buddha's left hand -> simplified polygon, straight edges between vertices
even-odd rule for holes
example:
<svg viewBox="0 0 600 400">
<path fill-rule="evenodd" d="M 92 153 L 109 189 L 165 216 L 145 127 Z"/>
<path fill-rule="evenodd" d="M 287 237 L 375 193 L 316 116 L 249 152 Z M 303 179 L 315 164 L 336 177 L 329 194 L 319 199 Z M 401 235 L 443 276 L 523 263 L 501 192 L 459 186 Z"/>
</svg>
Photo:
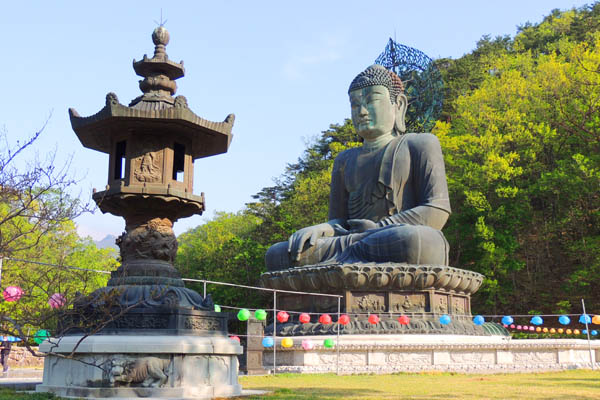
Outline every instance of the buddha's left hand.
<svg viewBox="0 0 600 400">
<path fill-rule="evenodd" d="M 378 227 L 376 223 L 368 219 L 351 219 L 346 221 L 350 228 L 348 233 L 361 233 L 371 229 L 374 229 Z"/>
</svg>

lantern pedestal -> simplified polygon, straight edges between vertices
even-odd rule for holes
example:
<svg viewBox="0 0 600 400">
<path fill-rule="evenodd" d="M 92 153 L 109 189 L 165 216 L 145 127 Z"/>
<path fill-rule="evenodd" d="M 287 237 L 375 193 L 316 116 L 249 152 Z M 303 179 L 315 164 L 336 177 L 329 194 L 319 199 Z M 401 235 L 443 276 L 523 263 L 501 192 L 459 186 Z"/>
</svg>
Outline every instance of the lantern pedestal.
<svg viewBox="0 0 600 400">
<path fill-rule="evenodd" d="M 241 347 L 237 341 L 221 336 L 206 337 L 161 335 L 95 335 L 87 337 L 80 343 L 82 336 L 67 336 L 55 341 L 51 339 L 40 346 L 40 351 L 49 353 L 44 362 L 44 383 L 37 386 L 37 391 L 53 393 L 60 396 L 107 398 L 132 398 L 143 397 L 173 399 L 207 399 L 217 397 L 232 397 L 241 395 L 241 386 L 237 383 L 238 363 L 237 354 L 241 353 Z"/>
</svg>

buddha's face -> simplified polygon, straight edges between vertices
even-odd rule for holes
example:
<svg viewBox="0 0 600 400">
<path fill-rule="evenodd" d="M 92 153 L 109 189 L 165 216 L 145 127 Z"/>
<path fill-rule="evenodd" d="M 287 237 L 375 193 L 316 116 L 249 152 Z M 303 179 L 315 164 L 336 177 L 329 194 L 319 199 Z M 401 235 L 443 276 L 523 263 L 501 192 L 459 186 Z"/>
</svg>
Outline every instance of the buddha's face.
<svg viewBox="0 0 600 400">
<path fill-rule="evenodd" d="M 374 140 L 384 135 L 391 134 L 395 123 L 397 107 L 391 102 L 390 97 L 387 87 L 380 85 L 375 85 L 359 89 L 350 92 L 351 114 L 353 123 L 358 134 L 367 141 Z"/>
</svg>

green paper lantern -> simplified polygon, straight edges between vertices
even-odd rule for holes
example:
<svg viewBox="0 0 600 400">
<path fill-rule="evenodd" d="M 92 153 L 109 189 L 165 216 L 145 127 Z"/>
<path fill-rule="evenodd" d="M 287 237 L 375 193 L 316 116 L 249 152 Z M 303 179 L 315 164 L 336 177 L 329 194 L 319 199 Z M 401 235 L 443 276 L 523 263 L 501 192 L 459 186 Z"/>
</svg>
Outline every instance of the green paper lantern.
<svg viewBox="0 0 600 400">
<path fill-rule="evenodd" d="M 238 311 L 237 318 L 241 321 L 247 321 L 250 317 L 251 314 L 249 310 L 247 309 L 242 309 Z"/>
<path fill-rule="evenodd" d="M 324 347 L 329 348 L 333 348 L 334 346 L 334 340 L 330 338 L 324 340 Z"/>
<path fill-rule="evenodd" d="M 266 311 L 262 309 L 259 309 L 255 311 L 254 315 L 256 319 L 261 321 L 266 320 L 267 314 L 267 312 Z"/>
<path fill-rule="evenodd" d="M 221 307 L 219 305 L 215 304 L 214 307 L 214 311 L 217 312 L 221 312 Z"/>
<path fill-rule="evenodd" d="M 44 342 L 47 339 L 51 337 L 50 332 L 44 329 L 39 329 L 34 335 L 33 339 L 35 343 L 39 345 L 40 344 Z"/>
</svg>

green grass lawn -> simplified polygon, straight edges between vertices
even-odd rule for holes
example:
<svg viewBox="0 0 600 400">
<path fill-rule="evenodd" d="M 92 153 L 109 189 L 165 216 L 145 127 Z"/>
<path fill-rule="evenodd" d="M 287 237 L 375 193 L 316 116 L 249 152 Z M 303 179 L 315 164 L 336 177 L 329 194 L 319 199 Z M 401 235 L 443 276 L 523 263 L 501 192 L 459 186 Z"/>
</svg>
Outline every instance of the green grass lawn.
<svg viewBox="0 0 600 400">
<path fill-rule="evenodd" d="M 450 399 L 600 399 L 600 371 L 582 370 L 542 373 L 478 375 L 443 373 L 405 373 L 389 375 L 353 375 L 337 376 L 333 374 L 306 375 L 296 374 L 283 374 L 275 376 L 258 376 L 240 377 L 240 382 L 244 389 L 261 389 L 274 392 L 268 395 L 239 398 L 251 400 L 264 399 L 268 400 L 289 399 L 305 400 L 314 399 Z M 61 399 L 48 394 L 38 393 L 18 393 L 10 389 L 0 388 L 0 400 L 38 400 Z"/>
<path fill-rule="evenodd" d="M 333 374 L 306 375 L 296 374 L 283 374 L 275 376 L 244 376 L 239 379 L 244 389 L 262 389 L 274 392 L 270 395 L 247 397 L 243 399 L 265 399 L 269 400 L 284 399 L 429 399 L 600 399 L 600 371 L 582 370 L 560 372 L 486 375 L 480 374 L 426 373 L 404 373 L 389 375 L 355 375 L 337 376 Z"/>
</svg>

